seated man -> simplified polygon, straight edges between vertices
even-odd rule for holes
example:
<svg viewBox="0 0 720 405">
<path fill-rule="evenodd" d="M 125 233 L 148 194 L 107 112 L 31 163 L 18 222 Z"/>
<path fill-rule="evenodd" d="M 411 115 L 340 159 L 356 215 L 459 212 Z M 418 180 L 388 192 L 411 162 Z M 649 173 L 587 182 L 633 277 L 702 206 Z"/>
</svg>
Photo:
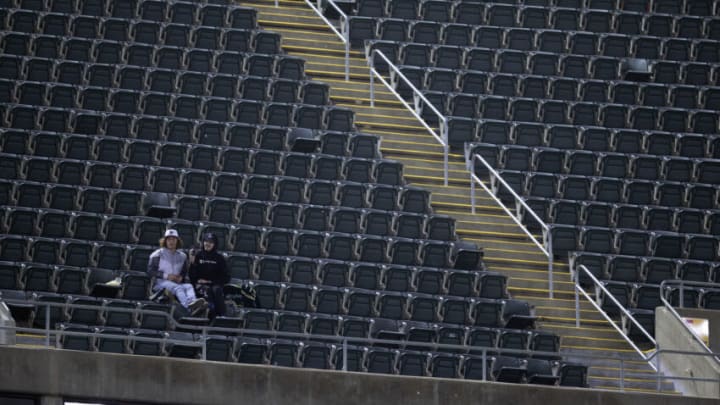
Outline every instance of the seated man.
<svg viewBox="0 0 720 405">
<path fill-rule="evenodd" d="M 179 238 L 178 230 L 168 229 L 160 240 L 160 248 L 153 252 L 149 258 L 148 269 L 149 276 L 155 277 L 154 291 L 166 290 L 172 293 L 177 299 L 182 306 L 189 310 L 193 316 L 200 314 L 207 308 L 207 303 L 203 298 L 197 299 L 195 293 L 193 286 L 186 281 L 187 265 L 187 258 L 186 254 L 178 250 L 182 247 L 182 242 Z"/>
<path fill-rule="evenodd" d="M 206 296 L 210 306 L 210 317 L 220 316 L 224 316 L 226 312 L 225 300 L 223 292 L 223 286 L 230 281 L 230 275 L 228 271 L 224 257 L 217 251 L 218 245 L 218 237 L 212 233 L 203 234 L 202 245 L 202 249 L 198 252 L 191 251 L 189 277 L 198 294 Z"/>
</svg>

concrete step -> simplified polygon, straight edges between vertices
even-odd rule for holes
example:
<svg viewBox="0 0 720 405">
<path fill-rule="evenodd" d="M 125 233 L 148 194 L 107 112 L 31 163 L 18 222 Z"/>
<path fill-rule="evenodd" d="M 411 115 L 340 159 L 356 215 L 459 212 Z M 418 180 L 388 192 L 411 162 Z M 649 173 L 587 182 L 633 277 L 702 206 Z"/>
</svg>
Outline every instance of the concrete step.
<svg viewBox="0 0 720 405">
<path fill-rule="evenodd" d="M 546 290 L 548 288 L 548 284 L 546 280 L 528 279 L 517 277 L 512 278 L 508 279 L 508 288 L 514 296 L 516 294 L 512 291 L 534 290 L 542 289 Z M 574 296 L 574 291 L 572 283 L 557 281 L 554 284 L 554 293 L 559 296 Z"/>
<path fill-rule="evenodd" d="M 478 229 L 457 229 L 456 232 L 459 237 L 464 240 L 473 242 L 481 246 L 485 246 L 487 240 L 493 241 L 508 242 L 525 241 L 525 234 L 514 233 L 515 229 L 511 226 L 507 226 L 501 223 L 497 223 L 487 222 L 478 227 Z"/>
<path fill-rule="evenodd" d="M 418 161 L 417 159 L 404 159 L 405 161 L 403 166 L 404 174 L 408 176 L 423 176 L 444 177 L 444 169 L 443 165 L 436 167 L 431 166 L 425 167 L 423 166 L 433 162 L 432 161 L 422 162 Z M 455 162 L 448 162 L 448 175 L 450 179 L 456 179 L 461 178 L 467 174 L 467 172 L 463 164 Z"/>
<path fill-rule="evenodd" d="M 331 44 L 326 43 L 326 40 L 317 39 L 309 41 L 291 37 L 287 39 L 283 36 L 283 47 L 287 50 L 289 54 L 300 57 L 306 60 L 306 68 L 312 68 L 312 66 L 326 65 L 331 66 L 340 66 L 344 68 L 345 64 L 344 57 L 344 47 L 335 47 Z M 367 73 L 368 67 L 362 54 L 350 52 L 349 65 L 352 69 L 362 69 L 363 73 Z M 336 53 L 343 56 L 339 58 L 334 55 Z"/>
<path fill-rule="evenodd" d="M 565 339 L 567 337 L 593 337 L 611 339 L 620 338 L 620 334 L 613 328 L 606 323 L 605 325 L 585 324 L 581 323 L 580 328 L 576 327 L 574 322 L 541 321 L 537 324 L 544 330 L 551 331 L 560 335 Z M 571 347 L 575 345 L 567 345 Z"/>
<path fill-rule="evenodd" d="M 611 338 L 601 338 L 594 336 L 590 337 L 569 335 L 565 335 L 562 339 L 563 345 L 567 347 L 575 347 L 598 348 L 614 351 L 615 350 L 624 350 L 628 348 L 628 343 L 623 339 L 619 337 Z"/>
<path fill-rule="evenodd" d="M 370 98 L 366 91 L 352 88 L 331 87 L 330 98 L 336 105 L 351 108 L 358 108 L 362 106 L 370 107 Z M 385 92 L 381 94 L 373 94 L 374 105 L 380 107 L 397 107 L 407 111 L 400 101 L 391 94 L 393 93 Z"/>
<path fill-rule="evenodd" d="M 325 23 L 311 10 L 295 9 L 291 10 L 285 9 L 275 9 L 274 6 L 257 6 L 258 11 L 260 11 L 258 21 L 263 27 L 275 30 L 289 30 L 296 28 L 307 31 L 312 30 L 322 33 L 329 32 Z"/>
<path fill-rule="evenodd" d="M 369 81 L 365 80 L 352 80 L 346 81 L 343 79 L 329 79 L 327 82 L 333 86 L 331 90 L 348 89 L 353 89 L 359 91 L 363 91 L 368 97 L 370 94 L 370 86 Z M 379 83 L 376 83 L 374 89 L 374 94 L 377 96 L 390 95 L 393 99 L 397 99 L 386 87 Z"/>
<path fill-rule="evenodd" d="M 38 330 L 38 334 L 32 333 L 23 332 L 16 333 L 16 345 L 22 347 L 45 347 L 46 341 L 46 336 L 44 335 L 44 331 Z M 51 347 L 54 347 L 55 341 L 55 336 L 51 334 L 50 338 L 49 343 Z"/>
<path fill-rule="evenodd" d="M 395 108 L 361 106 L 344 103 L 337 103 L 337 106 L 354 108 L 356 112 L 356 121 L 361 123 L 371 120 L 381 120 L 386 127 L 401 128 L 415 128 L 417 125 L 417 119 L 413 116 L 405 109 Z"/>
<path fill-rule="evenodd" d="M 276 7 L 274 1 L 260 0 L 249 0 L 242 2 L 242 5 L 253 7 L 257 9 L 259 14 L 259 21 L 262 21 L 262 17 L 267 15 L 273 17 L 267 19 L 267 21 L 259 23 L 263 27 L 269 23 L 280 23 L 285 19 L 276 15 L 279 14 L 291 12 L 295 15 L 313 17 L 322 23 L 322 21 L 315 12 L 308 7 L 304 2 L 281 0 L 279 2 L 279 7 Z"/>
<path fill-rule="evenodd" d="M 484 238 L 468 237 L 467 240 L 480 243 L 487 249 L 495 250 L 499 250 L 513 254 L 517 254 L 519 259 L 520 255 L 531 257 L 533 260 L 547 260 L 547 257 L 539 249 L 536 245 L 528 242 L 520 241 L 514 241 L 500 240 L 488 237 Z"/>
<path fill-rule="evenodd" d="M 408 109 L 401 105 L 393 106 L 370 106 L 369 103 L 361 105 L 340 103 L 335 104 L 341 107 L 353 107 L 356 111 L 356 116 L 365 118 L 370 117 L 375 117 L 382 118 L 383 123 L 395 123 L 391 120 L 386 120 L 385 117 L 400 119 L 411 121 L 414 126 L 417 122 L 417 119 L 412 115 Z"/>
<path fill-rule="evenodd" d="M 301 57 L 306 60 L 305 67 L 306 72 L 312 79 L 320 80 L 327 76 L 342 74 L 344 75 L 345 69 L 345 65 L 343 61 L 339 61 L 334 58 L 329 58 L 323 55 L 314 55 L 303 52 L 297 52 L 294 45 L 284 46 L 288 51 L 289 55 Z M 368 74 L 366 66 L 351 58 L 352 63 L 349 64 L 350 73 L 355 77 L 360 77 L 365 78 Z M 321 50 L 323 49 L 315 47 L 313 51 Z M 308 49 L 303 46 L 297 46 L 301 49 Z"/>
<path fill-rule="evenodd" d="M 444 160 L 444 150 L 442 144 L 432 136 L 425 140 L 420 140 L 409 137 L 398 137 L 394 138 L 386 137 L 385 134 L 390 133 L 395 133 L 395 130 L 386 130 L 369 127 L 365 125 L 358 126 L 364 131 L 383 136 L 383 140 L 381 149 L 385 153 L 398 157 L 412 157 L 425 155 L 426 157 L 439 158 L 442 163 Z M 450 156 L 448 160 L 458 157 Z M 435 131 L 436 135 L 439 132 Z"/>
<path fill-rule="evenodd" d="M 498 271 L 511 278 L 518 277 L 528 279 L 534 279 L 542 281 L 547 281 L 548 277 L 548 273 L 547 269 L 542 269 L 514 268 L 507 266 L 494 266 L 496 271 Z M 553 271 L 553 277 L 554 281 L 572 282 L 569 273 L 561 271 Z M 542 305 L 557 305 L 557 303 L 545 302 Z M 573 301 L 573 308 L 574 306 L 574 299 Z"/>
</svg>

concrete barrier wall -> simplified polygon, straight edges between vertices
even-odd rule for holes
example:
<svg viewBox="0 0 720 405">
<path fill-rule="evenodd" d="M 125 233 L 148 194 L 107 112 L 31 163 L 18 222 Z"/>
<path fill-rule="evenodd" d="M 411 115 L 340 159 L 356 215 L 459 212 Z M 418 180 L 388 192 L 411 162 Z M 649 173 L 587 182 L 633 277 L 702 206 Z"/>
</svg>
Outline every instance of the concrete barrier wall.
<svg viewBox="0 0 720 405">
<path fill-rule="evenodd" d="M 0 345 L 14 345 L 16 342 L 16 335 L 14 329 L 13 329 L 16 325 L 14 320 L 11 314 L 9 309 L 4 302 L 0 302 Z"/>
<path fill-rule="evenodd" d="M 10 347 L 0 347 L 0 392 L 33 394 L 51 397 L 71 397 L 91 400 L 110 399 L 132 402 L 199 405 L 243 403 L 269 405 L 355 405 L 390 405 L 493 404 L 532 405 L 540 404 L 607 405 L 717 405 L 717 400 L 654 394 L 628 393 L 582 389 L 397 376 L 233 364 L 136 356 Z"/>
<path fill-rule="evenodd" d="M 709 324 L 709 330 L 708 339 L 709 347 L 713 352 L 720 353 L 720 311 L 714 310 L 695 309 L 679 308 L 675 308 L 678 313 L 683 317 L 689 317 L 707 319 Z"/>
<path fill-rule="evenodd" d="M 712 357 L 708 357 L 680 354 L 667 354 L 662 352 L 657 357 L 660 370 L 669 375 L 685 377 L 705 378 L 714 379 L 714 382 L 682 381 L 673 381 L 678 390 L 690 395 L 711 398 L 720 398 L 720 364 Z M 657 307 L 656 312 L 656 335 L 657 344 L 660 349 L 697 352 L 703 353 L 705 350 L 700 343 L 695 340 L 692 333 L 666 307 Z M 677 309 L 682 317 L 692 317 L 709 319 L 710 327 L 710 343 L 717 339 L 717 330 L 720 326 L 720 315 L 718 311 L 696 310 L 685 310 Z M 709 347 L 718 347 L 716 343 Z"/>
</svg>

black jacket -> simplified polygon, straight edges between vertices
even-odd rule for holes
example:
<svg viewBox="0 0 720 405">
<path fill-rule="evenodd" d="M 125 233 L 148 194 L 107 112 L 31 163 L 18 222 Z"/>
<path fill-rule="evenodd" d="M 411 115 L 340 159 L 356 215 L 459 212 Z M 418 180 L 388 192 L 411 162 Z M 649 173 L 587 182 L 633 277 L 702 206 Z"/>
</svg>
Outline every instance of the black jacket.
<svg viewBox="0 0 720 405">
<path fill-rule="evenodd" d="M 193 262 L 190 264 L 189 275 L 190 281 L 194 286 L 201 279 L 210 280 L 212 284 L 221 285 L 227 284 L 230 280 L 230 275 L 228 271 L 224 257 L 215 250 L 208 252 L 203 249 L 195 255 Z"/>
</svg>

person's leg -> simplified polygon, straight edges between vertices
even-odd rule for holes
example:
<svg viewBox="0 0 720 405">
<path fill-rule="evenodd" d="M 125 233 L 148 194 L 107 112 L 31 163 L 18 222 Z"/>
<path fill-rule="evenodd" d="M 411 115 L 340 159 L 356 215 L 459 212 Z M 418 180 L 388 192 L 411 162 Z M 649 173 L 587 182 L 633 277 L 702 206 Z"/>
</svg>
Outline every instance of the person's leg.
<svg viewBox="0 0 720 405">
<path fill-rule="evenodd" d="M 208 297 L 212 304 L 213 304 L 214 310 L 216 316 L 224 316 L 226 313 L 226 309 L 223 291 L 223 287 L 220 285 L 213 285 L 208 291 Z"/>
<path fill-rule="evenodd" d="M 168 280 L 157 278 L 153 288 L 154 291 L 158 291 L 164 289 L 171 291 L 175 290 L 173 289 L 178 285 L 175 282 Z"/>
<path fill-rule="evenodd" d="M 176 295 L 183 306 L 187 308 L 196 300 L 196 297 L 194 289 L 192 285 L 188 283 L 178 284 L 178 287 Z"/>
<path fill-rule="evenodd" d="M 158 290 L 163 289 L 170 291 L 176 298 L 177 300 L 183 307 L 188 308 L 191 303 L 195 300 L 195 295 L 191 284 L 179 284 L 169 280 L 159 279 L 161 280 L 157 280 L 154 288 Z M 189 294 L 187 286 L 191 287 L 189 288 L 190 292 Z"/>
</svg>

